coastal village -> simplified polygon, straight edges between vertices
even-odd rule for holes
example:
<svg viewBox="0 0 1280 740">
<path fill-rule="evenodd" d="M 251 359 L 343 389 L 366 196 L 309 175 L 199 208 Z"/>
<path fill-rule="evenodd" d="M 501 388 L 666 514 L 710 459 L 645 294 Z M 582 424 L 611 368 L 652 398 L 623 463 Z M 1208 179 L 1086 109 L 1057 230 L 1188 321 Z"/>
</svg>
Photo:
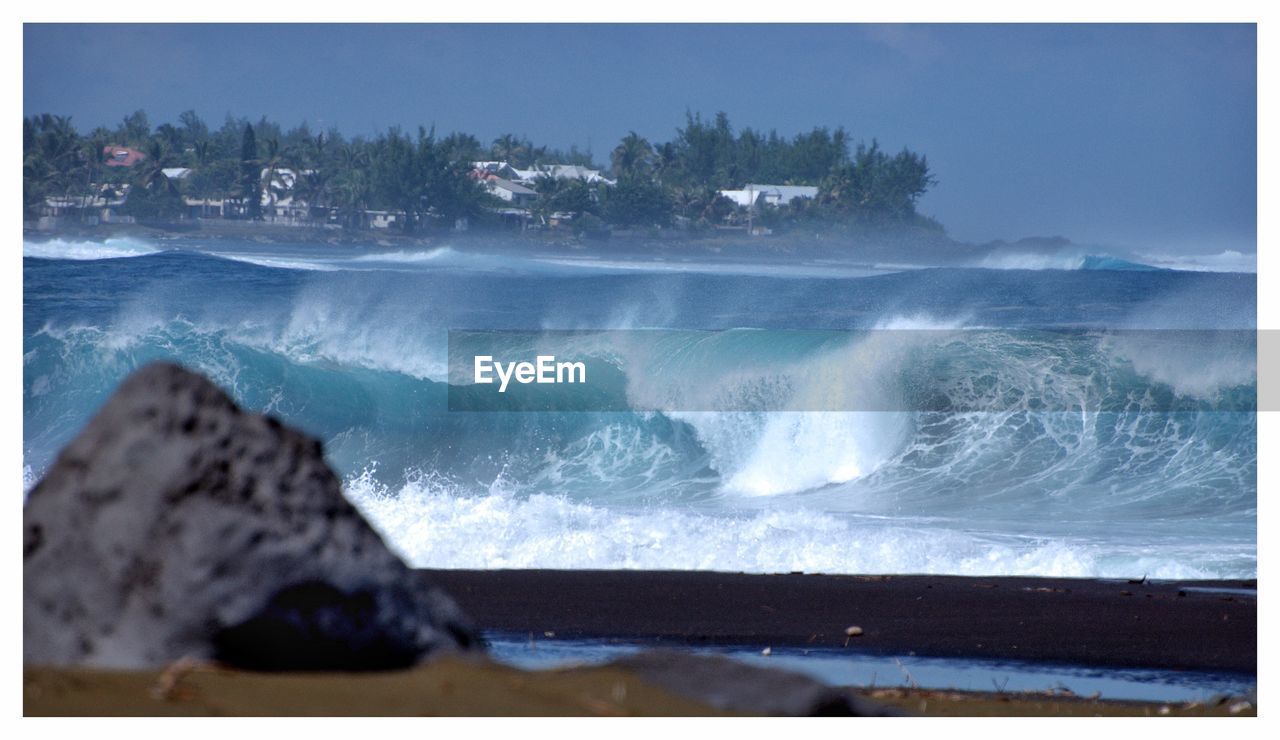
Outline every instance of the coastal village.
<svg viewBox="0 0 1280 740">
<path fill-rule="evenodd" d="M 599 187 L 615 188 L 619 181 L 598 169 L 576 164 L 540 164 L 521 169 L 506 161 L 472 161 L 469 174 L 491 197 L 486 209 L 504 225 L 517 230 L 552 230 L 573 228 L 579 212 L 538 209 L 540 190 L 550 183 L 574 181 L 587 185 L 589 194 L 596 199 Z M 394 229 L 405 214 L 389 210 L 361 209 L 354 223 L 335 206 L 310 202 L 298 188 L 301 179 L 315 172 L 284 167 L 261 168 L 257 221 L 281 227 L 338 229 L 352 226 L 377 231 Z M 47 196 L 40 208 L 36 230 L 52 231 L 71 226 L 95 226 L 99 224 L 131 224 L 139 222 L 126 208 L 134 183 L 89 183 L 88 194 Z M 816 200 L 820 191 L 817 186 L 746 183 L 741 188 L 716 190 L 723 214 L 714 227 L 720 230 L 744 232 L 756 236 L 770 235 L 770 228 L 753 224 L 754 218 L 765 209 L 787 208 L 800 199 Z M 193 224 L 253 219 L 248 198 L 208 198 L 183 195 L 180 220 Z M 107 145 L 102 151 L 104 168 L 141 168 L 148 158 L 146 153 L 130 147 Z M 158 170 L 168 184 L 179 186 L 196 172 L 193 167 L 166 167 Z M 467 219 L 458 219 L 451 228 L 461 231 L 470 228 Z M 688 219 L 676 215 L 672 227 L 688 227 Z"/>
<path fill-rule="evenodd" d="M 288 130 L 271 121 L 228 118 L 220 128 L 211 128 L 191 110 L 180 115 L 178 124 L 150 125 L 144 111 L 136 111 L 114 128 L 100 126 L 82 134 L 65 115 L 43 114 L 24 118 L 24 229 L 51 232 L 129 223 L 164 230 L 196 230 L 244 235 L 269 228 L 411 235 L 465 231 L 545 234 L 558 241 L 633 235 L 659 239 L 722 234 L 760 236 L 839 230 L 854 233 L 897 231 L 944 234 L 941 224 L 917 211 L 918 200 L 935 182 L 926 157 L 906 148 L 892 154 L 875 142 L 855 144 L 844 129 L 820 127 L 791 136 L 732 126 L 723 112 L 708 120 L 691 113 L 669 142 L 651 142 L 632 130 L 609 150 L 603 166 L 588 151 L 555 149 L 509 133 L 488 143 L 461 131 L 442 135 L 422 126 L 412 133 L 394 127 L 373 136 L 346 137 L 335 129 L 314 133 L 305 123 Z"/>
</svg>

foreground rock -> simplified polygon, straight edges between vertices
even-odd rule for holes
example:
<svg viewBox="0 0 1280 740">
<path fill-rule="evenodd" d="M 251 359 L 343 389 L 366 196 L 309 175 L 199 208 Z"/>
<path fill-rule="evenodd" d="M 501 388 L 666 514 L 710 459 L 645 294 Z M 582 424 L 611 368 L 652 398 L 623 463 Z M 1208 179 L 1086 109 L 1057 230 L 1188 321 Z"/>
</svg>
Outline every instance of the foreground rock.
<svg viewBox="0 0 1280 740">
<path fill-rule="evenodd" d="M 615 661 L 608 665 L 627 671 L 675 695 L 699 702 L 724 712 L 784 716 L 891 716 L 899 713 L 876 703 L 829 686 L 807 676 L 780 669 L 753 666 L 721 656 L 689 654 L 666 650 L 652 650 Z"/>
<path fill-rule="evenodd" d="M 409 666 L 430 653 L 474 647 L 478 638 L 452 600 L 402 563 L 341 493 L 339 480 L 325 463 L 320 443 L 268 417 L 242 411 L 210 381 L 174 365 L 155 363 L 130 376 L 75 439 L 63 449 L 43 480 L 31 491 L 24 513 L 24 659 L 26 663 L 134 668 L 160 665 L 179 658 L 215 659 L 241 667 L 267 669 L 377 669 Z"/>
</svg>

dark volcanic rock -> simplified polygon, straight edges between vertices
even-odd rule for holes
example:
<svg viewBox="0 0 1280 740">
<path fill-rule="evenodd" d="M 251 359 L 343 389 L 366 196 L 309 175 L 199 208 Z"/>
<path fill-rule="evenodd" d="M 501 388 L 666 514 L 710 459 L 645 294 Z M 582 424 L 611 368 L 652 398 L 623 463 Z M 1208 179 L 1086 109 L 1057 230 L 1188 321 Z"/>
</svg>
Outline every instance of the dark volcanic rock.
<svg viewBox="0 0 1280 740">
<path fill-rule="evenodd" d="M 339 480 L 325 463 L 320 443 L 268 417 L 242 411 L 210 381 L 172 364 L 153 364 L 130 376 L 82 431 L 60 454 L 42 481 L 31 491 L 24 513 L 24 660 L 34 664 L 79 664 L 128 668 L 160 665 L 182 657 L 211 658 L 254 669 L 373 669 L 406 666 L 437 650 L 467 649 L 479 640 L 452 600 L 402 563 L 341 493 Z"/>
<path fill-rule="evenodd" d="M 618 660 L 611 663 L 674 694 L 699 701 L 721 710 L 779 716 L 889 716 L 899 713 L 803 675 L 780 669 L 753 666 L 721 656 L 689 654 L 665 650 L 652 650 Z"/>
</svg>

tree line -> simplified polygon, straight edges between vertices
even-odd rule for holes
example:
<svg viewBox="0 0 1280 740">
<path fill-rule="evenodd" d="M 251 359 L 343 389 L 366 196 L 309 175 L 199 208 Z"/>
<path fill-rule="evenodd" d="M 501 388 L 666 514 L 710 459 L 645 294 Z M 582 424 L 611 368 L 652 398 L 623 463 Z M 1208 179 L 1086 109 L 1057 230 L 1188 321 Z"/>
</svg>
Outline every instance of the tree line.
<svg viewBox="0 0 1280 740">
<path fill-rule="evenodd" d="M 502 160 L 521 170 L 552 164 L 574 164 L 609 172 L 616 185 L 542 176 L 533 185 L 539 196 L 531 208 L 533 215 L 570 214 L 579 227 L 608 224 L 619 227 L 687 226 L 694 228 L 721 225 L 739 209 L 718 192 L 752 183 L 817 186 L 817 198 L 796 200 L 784 208 L 760 208 L 753 214 L 762 224 L 778 226 L 817 224 L 857 227 L 896 225 L 941 227 L 915 211 L 919 199 L 935 182 L 925 156 L 906 149 L 890 154 L 875 142 L 854 144 L 846 130 L 821 127 L 790 137 L 746 127 L 735 131 L 724 112 L 709 120 L 690 113 L 671 141 L 652 143 L 631 131 L 610 151 L 607 164 L 598 165 L 590 151 L 556 149 L 507 133 L 485 144 L 472 134 L 456 132 L 442 136 L 422 126 L 412 133 L 394 127 L 374 136 L 345 137 L 335 128 L 316 132 L 306 122 L 287 130 L 264 117 L 257 121 L 228 116 L 218 128 L 209 127 L 193 110 L 182 113 L 176 122 L 151 126 L 144 111 L 136 111 L 116 125 L 79 133 L 68 117 L 46 114 L 24 118 L 24 216 L 35 217 L 47 199 L 85 196 L 104 186 L 131 185 L 124 211 L 149 220 L 177 219 L 185 212 L 182 197 L 239 202 L 238 218 L 262 219 L 261 197 L 279 184 L 282 171 L 290 173 L 292 198 L 352 229 L 361 226 L 365 211 L 395 212 L 401 229 L 450 228 L 460 218 L 482 223 L 492 219 L 498 202 L 473 174 L 473 161 Z M 104 150 L 125 146 L 147 155 L 133 167 L 109 167 Z M 190 174 L 179 181 L 165 176 L 164 169 L 188 167 Z"/>
</svg>

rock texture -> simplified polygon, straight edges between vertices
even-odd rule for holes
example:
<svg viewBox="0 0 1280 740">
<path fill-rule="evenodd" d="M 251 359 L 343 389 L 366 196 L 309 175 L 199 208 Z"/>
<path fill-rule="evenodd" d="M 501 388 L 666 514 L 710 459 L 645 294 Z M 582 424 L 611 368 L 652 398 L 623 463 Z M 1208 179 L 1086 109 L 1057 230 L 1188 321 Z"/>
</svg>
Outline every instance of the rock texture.
<svg viewBox="0 0 1280 740">
<path fill-rule="evenodd" d="M 780 716 L 891 716 L 899 713 L 889 708 L 826 685 L 806 676 L 781 669 L 753 666 L 721 656 L 689 654 L 666 650 L 652 650 L 614 661 L 611 665 L 625 670 L 676 695 L 701 702 L 723 711 Z"/>
<path fill-rule="evenodd" d="M 42 481 L 30 493 L 24 514 L 24 658 L 26 663 L 134 668 L 160 665 L 179 658 L 215 659 L 251 669 L 375 669 L 408 666 L 431 652 L 476 647 L 477 635 L 452 600 L 402 563 L 341 493 L 339 480 L 324 461 L 321 443 L 270 418 L 244 411 L 205 378 L 172 364 L 153 364 L 130 376 L 82 431 L 60 454 Z"/>
</svg>

